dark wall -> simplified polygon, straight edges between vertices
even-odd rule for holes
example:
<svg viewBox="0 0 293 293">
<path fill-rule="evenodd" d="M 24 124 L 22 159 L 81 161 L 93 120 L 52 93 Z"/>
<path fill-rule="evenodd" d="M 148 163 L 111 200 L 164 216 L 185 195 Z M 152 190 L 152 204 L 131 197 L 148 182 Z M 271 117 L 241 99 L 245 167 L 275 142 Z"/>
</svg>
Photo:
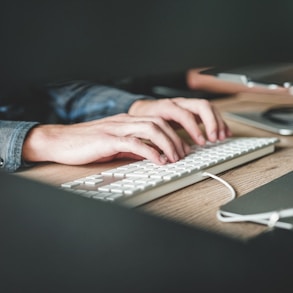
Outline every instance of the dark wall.
<svg viewBox="0 0 293 293">
<path fill-rule="evenodd" d="M 1 1 L 0 20 L 0 42 L 0 87 L 6 87 L 11 81 L 48 81 L 64 79 L 106 78 L 178 71 L 193 66 L 220 65 L 232 65 L 271 61 L 292 61 L 292 44 L 291 39 L 293 27 L 293 1 L 272 1 L 202 0 L 158 1 L 108 0 L 41 0 L 35 1 L 7 0 Z"/>
</svg>

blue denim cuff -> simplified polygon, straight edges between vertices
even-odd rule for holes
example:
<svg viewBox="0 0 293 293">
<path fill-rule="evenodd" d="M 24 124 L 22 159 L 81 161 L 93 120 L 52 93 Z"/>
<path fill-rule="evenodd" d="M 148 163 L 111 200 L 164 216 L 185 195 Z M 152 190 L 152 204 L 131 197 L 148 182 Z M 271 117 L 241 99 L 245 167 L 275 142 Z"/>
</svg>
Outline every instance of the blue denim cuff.
<svg viewBox="0 0 293 293">
<path fill-rule="evenodd" d="M 22 151 L 23 143 L 28 132 L 35 126 L 39 124 L 38 122 L 11 121 L 0 121 L 0 137 L 6 139 L 0 142 L 0 150 L 1 168 L 9 172 L 14 172 L 20 168 L 27 166 L 27 163 L 22 160 Z"/>
</svg>

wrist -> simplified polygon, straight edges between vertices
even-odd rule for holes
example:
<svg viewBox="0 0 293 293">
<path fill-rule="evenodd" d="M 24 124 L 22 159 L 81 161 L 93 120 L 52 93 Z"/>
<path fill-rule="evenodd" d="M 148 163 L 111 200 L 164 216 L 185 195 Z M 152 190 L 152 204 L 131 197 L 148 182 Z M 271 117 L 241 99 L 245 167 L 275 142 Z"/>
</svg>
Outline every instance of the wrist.
<svg viewBox="0 0 293 293">
<path fill-rule="evenodd" d="M 129 115 L 138 116 L 139 116 L 143 115 L 143 111 L 144 105 L 148 102 L 150 101 L 146 100 L 138 100 L 133 103 L 132 104 L 129 109 L 128 112 Z"/>
<path fill-rule="evenodd" d="M 38 125 L 30 130 L 27 135 L 24 141 L 22 148 L 22 159 L 26 162 L 38 162 L 47 161 L 44 154 L 47 153 L 50 148 L 48 142 L 49 142 L 47 138 L 46 132 L 46 126 L 42 125 Z"/>
</svg>

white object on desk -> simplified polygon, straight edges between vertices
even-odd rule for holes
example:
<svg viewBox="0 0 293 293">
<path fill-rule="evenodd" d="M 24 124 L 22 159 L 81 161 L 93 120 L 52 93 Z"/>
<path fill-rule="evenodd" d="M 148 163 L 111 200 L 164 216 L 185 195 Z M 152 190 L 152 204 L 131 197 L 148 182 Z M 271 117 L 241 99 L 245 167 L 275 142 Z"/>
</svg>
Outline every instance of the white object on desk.
<svg viewBox="0 0 293 293">
<path fill-rule="evenodd" d="M 95 185 L 90 186 L 86 181 L 93 179 L 90 177 L 75 180 L 60 185 L 67 190 L 78 193 L 84 196 L 107 201 L 113 201 L 130 206 L 138 206 L 177 190 L 205 179 L 207 172 L 211 174 L 217 174 L 258 158 L 273 152 L 278 139 L 274 138 L 251 138 L 232 138 L 222 142 L 214 143 L 208 143 L 205 147 L 193 146 L 191 153 L 183 159 L 177 162 L 164 165 L 157 165 L 147 160 L 139 161 L 129 164 L 97 174 L 103 181 Z"/>
</svg>

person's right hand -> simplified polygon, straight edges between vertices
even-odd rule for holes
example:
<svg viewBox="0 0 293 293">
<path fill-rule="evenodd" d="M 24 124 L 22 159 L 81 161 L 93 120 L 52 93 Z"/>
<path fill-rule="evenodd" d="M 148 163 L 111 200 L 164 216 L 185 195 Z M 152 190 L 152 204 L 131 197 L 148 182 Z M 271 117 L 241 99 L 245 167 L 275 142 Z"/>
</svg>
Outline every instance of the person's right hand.
<svg viewBox="0 0 293 293">
<path fill-rule="evenodd" d="M 132 158 L 139 159 L 146 158 L 158 164 L 164 164 L 167 162 L 174 162 L 185 156 L 189 152 L 190 148 L 188 144 L 184 142 L 166 121 L 159 117 L 139 116 L 131 116 L 126 113 L 117 115 L 98 120 L 69 125 L 41 125 L 37 126 L 30 131 L 24 142 L 22 155 L 24 160 L 28 162 L 42 162 L 47 161 L 73 165 L 85 164 L 95 162 L 102 162 L 109 161 L 116 158 Z"/>
</svg>

